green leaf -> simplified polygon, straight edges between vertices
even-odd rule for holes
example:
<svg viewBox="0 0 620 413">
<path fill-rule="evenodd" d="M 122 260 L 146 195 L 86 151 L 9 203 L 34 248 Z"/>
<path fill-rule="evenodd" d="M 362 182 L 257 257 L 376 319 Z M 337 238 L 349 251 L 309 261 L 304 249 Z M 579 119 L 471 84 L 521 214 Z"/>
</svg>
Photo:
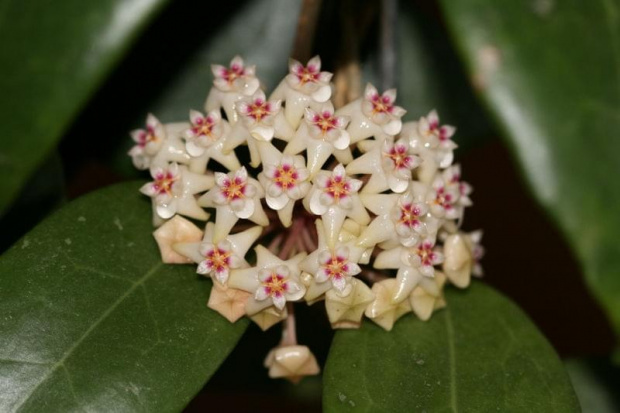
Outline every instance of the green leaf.
<svg viewBox="0 0 620 413">
<path fill-rule="evenodd" d="M 526 178 L 538 200 L 558 223 L 581 261 L 589 287 L 605 308 L 616 330 L 620 333 L 620 218 L 617 208 L 620 203 L 620 187 L 615 180 L 620 174 L 618 129 L 620 125 L 620 7 L 617 0 L 583 1 L 546 1 L 442 0 L 444 11 L 455 38 L 489 108 L 505 132 Z"/>
<path fill-rule="evenodd" d="M 242 56 L 247 64 L 256 65 L 256 74 L 268 94 L 276 87 L 279 82 L 288 72 L 288 59 L 291 52 L 301 6 L 301 0 L 255 0 L 243 2 L 239 7 L 219 28 L 217 32 L 210 36 L 195 50 L 185 66 L 180 68 L 173 79 L 164 87 L 134 123 L 134 127 L 143 124 L 146 112 L 151 112 L 164 122 L 175 122 L 188 120 L 189 109 L 204 110 L 204 102 L 213 83 L 212 64 L 228 65 L 231 59 L 236 55 Z M 113 162 L 116 170 L 127 176 L 135 176 L 135 171 L 126 153 L 133 143 L 126 133 L 125 144 L 115 153 Z"/>
<path fill-rule="evenodd" d="M 4 211 L 36 168 L 47 156 L 78 112 L 122 55 L 138 32 L 165 2 L 164 0 L 102 0 L 94 1 L 72 0 L 44 1 L 22 1 L 0 0 L 0 88 L 3 97 L 0 101 L 0 123 L 4 129 L 0 155 L 0 214 Z"/>
<path fill-rule="evenodd" d="M 612 364 L 610 360 L 600 359 L 575 359 L 564 362 L 580 402 L 583 413 L 611 413 L 618 412 L 620 407 L 620 398 L 617 393 L 617 386 L 620 379 L 620 368 Z"/>
<path fill-rule="evenodd" d="M 205 306 L 211 283 L 198 277 L 191 266 L 162 264 L 156 244 L 152 237 L 150 202 L 137 192 L 141 182 L 131 182 L 103 189 L 71 203 L 42 223 L 0 258 L 0 411 L 180 411 L 199 390 L 233 348 L 247 326 L 245 321 L 232 324 Z"/>
<path fill-rule="evenodd" d="M 523 312 L 508 300 L 490 288 L 480 283 L 476 283 L 464 291 L 447 290 L 447 308 L 437 313 L 426 323 L 409 314 L 400 319 L 391 332 L 386 332 L 371 322 L 364 322 L 360 330 L 338 331 L 335 337 L 325 369 L 323 402 L 325 411 L 370 411 L 374 412 L 437 411 L 465 411 L 472 412 L 511 411 L 564 412 L 579 411 L 579 406 L 567 375 L 560 361 L 549 344 Z"/>
</svg>

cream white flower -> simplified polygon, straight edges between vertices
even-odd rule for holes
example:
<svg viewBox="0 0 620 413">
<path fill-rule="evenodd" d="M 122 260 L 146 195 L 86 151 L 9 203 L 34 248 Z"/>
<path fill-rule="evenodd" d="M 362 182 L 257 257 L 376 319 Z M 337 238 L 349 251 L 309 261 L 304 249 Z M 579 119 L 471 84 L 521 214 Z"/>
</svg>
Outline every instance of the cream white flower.
<svg viewBox="0 0 620 413">
<path fill-rule="evenodd" d="M 254 294 L 246 303 L 246 311 L 249 316 L 273 305 L 279 310 L 283 309 L 287 301 L 299 301 L 305 293 L 305 287 L 299 279 L 300 275 L 299 263 L 305 258 L 306 254 L 299 254 L 289 260 L 281 260 L 264 247 L 259 244 L 255 249 L 257 257 L 257 266 L 246 269 L 233 269 L 229 278 L 229 287 L 240 289 Z"/>
<path fill-rule="evenodd" d="M 428 215 L 429 209 L 420 194 L 426 192 L 424 188 L 416 190 L 416 185 L 412 185 L 408 191 L 401 195 L 393 194 L 361 194 L 360 197 L 364 206 L 377 216 L 373 220 L 368 227 L 363 230 L 359 237 L 358 245 L 365 247 L 371 247 L 380 243 L 386 243 L 385 247 L 394 246 L 398 244 L 409 247 L 417 244 L 420 239 L 424 237 L 435 238 L 439 224 L 438 220 Z"/>
<path fill-rule="evenodd" d="M 260 202 L 260 198 L 264 196 L 262 187 L 258 181 L 248 177 L 247 169 L 243 168 L 227 174 L 215 172 L 215 186 L 198 200 L 199 205 L 206 207 L 216 207 L 216 217 L 213 242 L 218 242 L 228 235 L 239 219 L 248 219 L 259 225 L 266 226 L 269 222 Z"/>
<path fill-rule="evenodd" d="M 132 158 L 133 163 L 136 168 L 142 170 L 147 169 L 150 165 L 151 159 L 157 154 L 166 138 L 166 133 L 164 127 L 154 115 L 148 114 L 146 121 L 146 125 L 145 129 L 139 129 L 133 130 L 130 134 L 136 145 L 132 147 L 128 153 Z"/>
<path fill-rule="evenodd" d="M 343 166 L 339 163 L 332 171 L 322 171 L 317 174 L 314 179 L 314 185 L 309 195 L 308 207 L 311 212 L 322 217 L 326 235 L 329 245 L 333 246 L 337 238 L 346 217 L 350 218 L 362 225 L 366 225 L 370 221 L 370 217 L 359 199 L 358 192 L 362 185 L 362 181 L 348 177 Z"/>
<path fill-rule="evenodd" d="M 340 294 L 345 295 L 345 289 L 352 282 L 352 278 L 362 271 L 358 264 L 366 249 L 355 246 L 356 239 L 353 239 L 348 242 L 338 242 L 333 246 L 329 247 L 321 220 L 317 220 L 315 223 L 318 236 L 318 245 L 317 249 L 307 256 L 305 260 L 301 262 L 300 267 L 304 272 L 309 273 L 313 277 L 312 281 L 308 287 L 305 299 L 310 302 L 314 301 L 322 295 L 333 288 Z"/>
<path fill-rule="evenodd" d="M 262 229 L 259 225 L 249 229 L 226 237 L 218 242 L 213 242 L 214 234 L 214 224 L 210 221 L 206 226 L 204 237 L 201 242 L 189 242 L 177 243 L 173 245 L 174 250 L 198 264 L 197 273 L 211 277 L 219 283 L 225 286 L 231 270 L 237 268 L 246 268 L 250 266 L 245 260 L 245 256 L 252 245 L 262 233 Z"/>
<path fill-rule="evenodd" d="M 164 220 L 172 218 L 176 213 L 200 220 L 207 220 L 209 216 L 197 203 L 194 195 L 213 187 L 214 181 L 213 176 L 207 175 L 195 174 L 187 170 L 186 166 L 180 166 L 175 163 L 171 163 L 167 168 L 154 168 L 151 172 L 154 181 L 144 185 L 140 190 L 144 194 L 152 198 L 155 214 L 160 218 Z"/>
<path fill-rule="evenodd" d="M 393 298 L 398 287 L 398 281 L 392 278 L 390 278 L 374 283 L 371 290 L 374 295 L 375 299 L 370 303 L 365 311 L 365 315 L 384 329 L 388 331 L 392 329 L 395 322 L 401 317 L 407 313 L 412 311 L 408 300 L 404 299 L 400 301 L 394 301 Z"/>
<path fill-rule="evenodd" d="M 347 173 L 352 174 L 369 174 L 370 178 L 364 187 L 363 193 L 380 193 L 389 189 L 396 193 L 401 193 L 408 189 L 412 176 L 412 170 L 420 164 L 420 159 L 416 156 L 410 153 L 409 144 L 404 140 L 399 140 L 394 143 L 392 138 L 386 138 L 383 142 L 379 141 L 373 141 L 371 147 L 366 153 L 349 163 L 346 168 Z"/>
<path fill-rule="evenodd" d="M 420 179 L 425 182 L 430 183 L 429 178 L 435 174 L 438 168 L 446 168 L 453 162 L 454 154 L 454 150 L 458 147 L 451 139 L 457 129 L 449 125 L 439 126 L 439 117 L 436 111 L 432 110 L 426 117 L 421 117 L 418 122 L 409 122 L 404 125 L 402 130 L 401 137 L 409 141 L 413 151 L 420 156 L 424 161 L 421 166 L 420 171 Z"/>
<path fill-rule="evenodd" d="M 435 271 L 434 267 L 442 263 L 444 258 L 442 252 L 434 244 L 434 240 L 423 240 L 413 247 L 405 247 L 401 246 L 389 250 L 385 250 L 378 254 L 374 261 L 373 266 L 378 269 L 398 269 L 396 281 L 398 286 L 395 289 L 393 298 L 394 302 L 399 302 L 407 298 L 407 297 L 416 286 L 423 284 L 426 290 L 432 290 L 433 286 L 431 281 L 434 276 Z"/>
<path fill-rule="evenodd" d="M 482 231 L 475 231 L 468 234 L 461 232 L 449 235 L 444 241 L 444 249 L 445 259 L 443 263 L 443 270 L 451 283 L 460 288 L 465 288 L 469 285 L 471 275 L 482 276 L 482 270 L 479 261 L 484 254 L 484 250 L 480 243 L 482 235 Z"/>
<path fill-rule="evenodd" d="M 213 159 L 221 164 L 230 170 L 235 170 L 241 167 L 240 163 L 234 153 L 223 154 L 223 149 L 226 136 L 230 133 L 230 127 L 226 121 L 222 120 L 220 113 L 217 111 L 212 111 L 205 116 L 201 113 L 194 110 L 190 110 L 190 118 L 191 126 L 185 132 L 186 148 L 187 152 L 192 158 L 189 165 L 191 171 L 197 173 L 203 173 L 210 159 Z"/>
<path fill-rule="evenodd" d="M 328 72 L 321 72 L 321 62 L 319 57 L 316 56 L 309 60 L 306 66 L 295 60 L 291 59 L 289 63 L 289 73 L 272 94 L 271 99 L 280 100 L 285 101 L 285 116 L 290 125 L 296 130 L 307 106 L 317 111 L 321 103 L 327 102 L 331 96 L 331 89 L 330 82 L 332 74 Z"/>
<path fill-rule="evenodd" d="M 266 143 L 260 146 L 261 157 L 263 160 L 263 172 L 258 177 L 265 190 L 265 196 L 267 204 L 271 209 L 277 211 L 280 219 L 284 226 L 288 227 L 291 225 L 294 206 L 296 201 L 305 197 L 308 193 L 311 187 L 308 171 L 305 166 L 305 159 L 301 156 L 282 155 L 273 145 Z"/>
<path fill-rule="evenodd" d="M 308 162 L 308 167 L 311 177 L 315 175 L 325 163 L 332 154 L 340 163 L 348 163 L 353 159 L 349 149 L 350 139 L 348 132 L 345 129 L 350 119 L 345 116 L 335 116 L 332 104 L 328 102 L 320 106 L 319 110 L 316 111 L 310 108 L 306 108 L 304 119 L 305 121 L 300 126 L 294 136 L 285 149 L 284 153 L 294 155 L 306 150 Z"/>
<path fill-rule="evenodd" d="M 338 110 L 336 115 L 343 116 L 350 116 L 351 121 L 347 129 L 351 139 L 351 143 L 355 143 L 373 136 L 378 140 L 382 140 L 387 136 L 394 136 L 400 133 L 402 126 L 401 117 L 407 112 L 402 108 L 393 104 L 396 99 L 396 89 L 386 90 L 383 94 L 379 94 L 377 90 L 370 82 L 366 87 L 363 97 Z"/>
<path fill-rule="evenodd" d="M 235 106 L 236 102 L 246 96 L 251 96 L 258 90 L 260 83 L 255 74 L 255 66 L 245 66 L 242 57 L 236 56 L 231 60 L 229 68 L 219 65 L 212 65 L 211 69 L 215 78 L 214 85 L 209 94 L 205 103 L 205 109 L 207 113 L 222 107 L 225 111 L 228 121 L 232 124 L 237 123 L 237 114 L 235 110 Z"/>
<path fill-rule="evenodd" d="M 275 348 L 269 352 L 264 362 L 265 367 L 269 369 L 269 377 L 274 378 L 285 378 L 294 383 L 298 383 L 303 377 L 308 376 L 316 375 L 320 373 L 320 369 L 317 363 L 316 359 L 307 346 L 294 345 L 292 346 L 280 346 Z"/>
</svg>

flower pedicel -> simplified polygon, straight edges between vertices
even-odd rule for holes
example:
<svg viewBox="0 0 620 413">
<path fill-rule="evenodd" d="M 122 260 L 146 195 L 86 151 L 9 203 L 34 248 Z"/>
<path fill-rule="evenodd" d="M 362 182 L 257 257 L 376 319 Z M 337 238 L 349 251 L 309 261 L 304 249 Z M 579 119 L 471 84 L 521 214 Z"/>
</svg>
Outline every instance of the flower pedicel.
<svg viewBox="0 0 620 413">
<path fill-rule="evenodd" d="M 331 74 L 321 70 L 320 57 L 314 57 L 305 65 L 291 59 L 288 74 L 269 98 L 261 88 L 253 66 L 247 67 L 239 56 L 233 59 L 229 67 L 213 65 L 214 82 L 202 112 L 191 108 L 187 121 L 165 124 L 149 113 L 145 128 L 131 132 L 136 144 L 129 153 L 137 169 L 149 169 L 153 179 L 140 190 L 152 199 L 154 231 L 164 263 L 195 263 L 197 273 L 214 280 L 207 306 L 233 322 L 246 315 L 264 329 L 284 321 L 283 342 L 268 354 L 265 363 L 271 377 L 283 377 L 295 382 L 307 375 L 318 374 L 319 368 L 309 349 L 297 343 L 293 302 L 313 304 L 323 300 L 332 328 L 359 328 L 364 315 L 388 331 L 398 319 L 410 312 L 427 321 L 434 311 L 446 305 L 442 291 L 447 284 L 466 289 L 472 276 L 481 276 L 481 230 L 466 234 L 460 230 L 465 208 L 471 205 L 471 187 L 461 180 L 460 165 L 453 165 L 455 127 L 440 124 L 436 110 L 414 122 L 401 123 L 406 110 L 396 105 L 396 89 L 380 92 L 368 83 L 363 97 L 335 111 L 331 101 Z M 206 222 L 204 231 L 182 216 Z"/>
</svg>

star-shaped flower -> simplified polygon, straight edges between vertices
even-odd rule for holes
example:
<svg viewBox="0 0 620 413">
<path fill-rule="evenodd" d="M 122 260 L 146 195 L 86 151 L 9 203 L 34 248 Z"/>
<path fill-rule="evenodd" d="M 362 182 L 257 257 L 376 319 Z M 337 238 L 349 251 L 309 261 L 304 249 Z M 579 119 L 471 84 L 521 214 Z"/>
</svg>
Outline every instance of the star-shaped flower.
<svg viewBox="0 0 620 413">
<path fill-rule="evenodd" d="M 342 164 L 338 164 L 333 171 L 321 171 L 314 177 L 314 185 L 309 195 L 309 201 L 307 207 L 313 214 L 321 215 L 325 230 L 328 244 L 333 247 L 346 217 L 350 218 L 362 225 L 367 225 L 370 221 L 370 217 L 361 202 L 359 197 L 358 192 L 362 185 L 361 181 L 348 177 Z"/>
<path fill-rule="evenodd" d="M 319 57 L 316 56 L 309 60 L 307 66 L 304 66 L 298 61 L 291 59 L 289 63 L 289 73 L 272 94 L 271 99 L 281 100 L 285 102 L 285 116 L 287 120 L 293 128 L 297 129 L 307 107 L 318 110 L 320 104 L 328 101 L 331 96 L 331 89 L 330 82 L 332 74 L 328 72 L 321 72 L 321 62 Z"/>
<path fill-rule="evenodd" d="M 351 116 L 351 121 L 347 129 L 351 139 L 351 143 L 355 143 L 373 136 L 378 140 L 382 139 L 386 136 L 395 136 L 401 131 L 402 125 L 401 118 L 406 112 L 403 108 L 394 105 L 396 97 L 396 89 L 386 90 L 383 94 L 379 94 L 377 90 L 370 82 L 366 87 L 363 98 L 357 100 L 338 110 L 337 115 Z"/>
<path fill-rule="evenodd" d="M 377 141 L 373 142 L 372 148 L 363 155 L 357 158 L 347 165 L 346 169 L 348 174 L 367 174 L 371 177 L 364 187 L 363 193 L 380 193 L 389 189 L 396 193 L 402 193 L 407 189 L 412 178 L 412 170 L 420 164 L 420 158 L 410 153 L 408 141 L 400 139 L 394 143 L 392 138 L 388 138 L 382 141 Z"/>
<path fill-rule="evenodd" d="M 307 152 L 308 166 L 311 176 L 315 175 L 325 163 L 330 156 L 334 155 L 338 161 L 342 163 L 351 161 L 352 157 L 349 148 L 350 138 L 346 129 L 349 122 L 349 118 L 345 116 L 335 116 L 332 104 L 329 102 L 322 105 L 318 111 L 307 108 L 304 117 L 305 122 L 301 123 L 294 137 L 289 143 L 285 149 L 284 153 L 294 155 L 306 150 Z"/>
<path fill-rule="evenodd" d="M 428 215 L 429 209 L 422 195 L 426 192 L 425 185 L 414 182 L 408 191 L 401 195 L 393 194 L 361 194 L 360 199 L 366 208 L 376 215 L 370 225 L 364 229 L 359 237 L 358 245 L 368 248 L 380 243 L 388 242 L 387 247 L 400 244 L 407 247 L 415 245 L 423 237 L 435 238 L 439 224 L 438 220 Z"/>
<path fill-rule="evenodd" d="M 183 264 L 193 262 L 187 256 L 180 254 L 174 250 L 174 245 L 178 243 L 187 243 L 196 242 L 203 238 L 203 231 L 190 221 L 176 214 L 173 218 L 167 221 L 152 233 L 158 245 L 163 263 L 181 263 Z"/>
<path fill-rule="evenodd" d="M 286 307 L 282 310 L 279 310 L 272 306 L 248 317 L 264 332 L 273 326 L 287 319 L 288 313 Z M 245 313 L 245 307 L 244 310 Z"/>
<path fill-rule="evenodd" d="M 434 284 L 428 291 L 425 287 L 431 283 L 421 284 L 414 288 L 409 297 L 409 303 L 416 316 L 423 321 L 427 321 L 435 310 L 445 307 L 445 302 L 442 291 L 446 281 L 446 276 L 437 270 L 435 277 L 431 279 Z"/>
<path fill-rule="evenodd" d="M 345 294 L 345 288 L 352 283 L 352 277 L 360 273 L 361 269 L 358 264 L 366 249 L 355 246 L 356 239 L 353 239 L 348 242 L 337 242 L 334 246 L 330 247 L 327 242 L 323 226 L 321 220 L 315 220 L 318 237 L 318 247 L 300 264 L 300 268 L 314 277 L 308 288 L 305 297 L 307 301 L 312 302 L 334 287 L 340 294 Z"/>
<path fill-rule="evenodd" d="M 305 293 L 305 287 L 299 279 L 300 275 L 299 264 L 305 257 L 305 253 L 297 255 L 286 261 L 280 259 L 260 244 L 255 249 L 257 256 L 257 263 L 255 267 L 233 270 L 229 278 L 229 287 L 238 288 L 253 294 L 246 304 L 246 311 L 249 316 L 273 305 L 279 310 L 283 309 L 287 301 L 299 301 Z"/>
<path fill-rule="evenodd" d="M 315 375 L 319 374 L 320 369 L 317 363 L 316 359 L 307 346 L 295 345 L 290 346 L 279 346 L 270 351 L 264 362 L 265 367 L 269 369 L 269 377 L 274 378 L 284 378 L 294 383 L 298 383 L 303 377 Z"/>
<path fill-rule="evenodd" d="M 459 181 L 454 181 L 452 170 L 446 170 L 447 173 L 436 175 L 432 182 L 432 186 L 427 195 L 426 200 L 430 207 L 430 211 L 436 218 L 445 218 L 451 220 L 461 220 L 464 213 L 464 208 L 473 205 L 468 195 L 472 189 L 467 185 L 461 185 Z M 465 195 L 461 198 L 461 189 Z"/>
<path fill-rule="evenodd" d="M 444 258 L 439 248 L 435 247 L 434 240 L 425 239 L 420 241 L 417 245 L 410 247 L 406 247 L 400 246 L 389 250 L 385 250 L 378 254 L 374 261 L 373 266 L 378 269 L 398 269 L 396 281 L 397 285 L 392 298 L 394 302 L 399 302 L 407 298 L 407 297 L 416 286 L 423 284 L 425 289 L 430 292 L 433 288 L 432 278 L 435 272 L 434 267 L 442 263 Z"/>
<path fill-rule="evenodd" d="M 132 158 L 133 164 L 137 169 L 144 170 L 150 166 L 151 159 L 157 154 L 166 138 L 166 133 L 164 127 L 154 115 L 148 114 L 146 121 L 146 125 L 145 129 L 139 129 L 133 130 L 130 134 L 136 145 L 132 147 L 128 153 Z"/>
<path fill-rule="evenodd" d="M 144 185 L 140 190 L 144 194 L 153 198 L 154 211 L 158 217 L 164 220 L 168 219 L 175 215 L 176 213 L 200 220 L 207 220 L 209 216 L 197 203 L 194 195 L 207 190 L 213 186 L 214 182 L 213 176 L 207 175 L 195 174 L 187 170 L 185 166 L 179 166 L 175 163 L 171 163 L 167 168 L 154 168 L 151 172 L 154 181 Z"/>
<path fill-rule="evenodd" d="M 305 159 L 301 156 L 282 155 L 273 145 L 266 143 L 260 146 L 263 163 L 263 172 L 258 177 L 266 192 L 266 201 L 268 206 L 272 209 L 278 212 L 278 216 L 285 227 L 290 227 L 292 220 L 292 215 L 294 207 L 296 201 L 301 199 L 306 196 L 312 185 L 308 182 L 309 174 L 305 166 Z"/>
<path fill-rule="evenodd" d="M 214 282 L 210 295 L 207 306 L 212 309 L 218 312 L 232 323 L 236 321 L 240 318 L 245 315 L 245 305 L 250 295 L 250 294 L 244 291 L 227 287 Z"/>
<path fill-rule="evenodd" d="M 255 66 L 245 66 L 242 57 L 236 56 L 231 60 L 229 68 L 219 65 L 213 65 L 211 67 L 214 77 L 214 88 L 212 88 L 205 103 L 205 109 L 207 113 L 223 107 L 227 116 L 228 121 L 232 124 L 237 123 L 237 114 L 235 110 L 235 106 L 236 102 L 246 96 L 251 96 L 258 90 L 260 83 L 255 74 Z"/>
<path fill-rule="evenodd" d="M 213 241 L 218 242 L 228 235 L 239 219 L 248 219 L 262 226 L 267 226 L 269 221 L 261 205 L 260 200 L 264 195 L 262 187 L 258 181 L 248 177 L 247 171 L 244 166 L 238 170 L 227 174 L 215 172 L 215 186 L 198 200 L 198 204 L 204 207 L 216 207 L 216 217 Z"/>
<path fill-rule="evenodd" d="M 360 280 L 352 278 L 349 293 L 343 296 L 337 290 L 333 289 L 327 291 L 325 298 L 325 304 L 329 320 L 333 328 L 359 328 L 363 314 L 370 303 L 374 301 L 375 297 L 370 288 Z"/>
<path fill-rule="evenodd" d="M 439 126 L 439 117 L 436 111 L 432 110 L 426 117 L 421 117 L 418 122 L 409 122 L 404 125 L 402 130 L 401 137 L 408 139 L 413 151 L 421 156 L 424 161 L 421 167 L 424 176 L 431 176 L 436 172 L 437 168 L 447 168 L 453 161 L 454 156 L 453 153 L 457 146 L 451 139 L 457 129 L 449 125 Z"/>
<path fill-rule="evenodd" d="M 408 300 L 403 300 L 395 303 L 392 299 L 398 287 L 397 279 L 389 278 L 384 280 L 374 283 L 371 290 L 375 297 L 375 299 L 367 308 L 365 312 L 366 316 L 386 330 L 391 331 L 395 322 L 405 314 L 412 311 Z"/>
<path fill-rule="evenodd" d="M 228 137 L 223 148 L 224 152 L 228 153 L 241 144 L 247 143 L 250 153 L 251 160 L 250 164 L 254 167 L 258 167 L 261 162 L 258 147 L 259 142 L 270 142 L 274 136 L 275 131 L 274 124 L 276 115 L 279 113 L 281 106 L 281 101 L 267 101 L 263 90 L 258 90 L 253 96 L 241 99 L 236 106 L 241 122 L 237 123 Z"/>
<path fill-rule="evenodd" d="M 190 117 L 191 127 L 185 130 L 186 149 L 188 153 L 192 158 L 189 167 L 192 172 L 199 173 L 203 173 L 210 159 L 214 159 L 228 169 L 233 170 L 239 169 L 241 166 L 234 153 L 223 154 L 223 150 L 226 137 L 230 132 L 230 127 L 226 121 L 222 120 L 219 111 L 212 111 L 205 116 L 201 113 L 194 110 L 190 110 Z"/>
<path fill-rule="evenodd" d="M 214 224 L 210 221 L 206 226 L 204 237 L 201 242 L 191 242 L 177 243 L 173 245 L 174 250 L 198 264 L 197 273 L 211 277 L 219 283 L 225 286 L 231 270 L 237 268 L 246 268 L 250 266 L 245 260 L 245 255 L 254 242 L 258 239 L 262 232 L 261 226 L 256 226 L 241 232 L 227 236 L 218 242 L 213 242 L 214 230 Z"/>
<path fill-rule="evenodd" d="M 147 117 L 145 129 L 136 129 L 130 133 L 136 144 L 128 153 L 131 157 L 135 167 L 142 170 L 147 169 L 164 168 L 171 162 L 186 164 L 190 163 L 190 156 L 185 152 L 183 143 L 181 140 L 182 131 L 188 127 L 185 122 L 162 124 L 154 115 L 150 114 Z"/>
</svg>

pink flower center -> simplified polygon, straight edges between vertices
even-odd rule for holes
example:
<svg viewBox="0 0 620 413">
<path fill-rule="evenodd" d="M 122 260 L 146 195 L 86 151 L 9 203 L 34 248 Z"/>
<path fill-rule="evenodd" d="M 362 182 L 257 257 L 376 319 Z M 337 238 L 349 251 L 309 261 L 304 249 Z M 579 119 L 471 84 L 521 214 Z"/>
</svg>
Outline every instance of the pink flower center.
<svg viewBox="0 0 620 413">
<path fill-rule="evenodd" d="M 261 121 L 265 117 L 271 115 L 271 104 L 263 99 L 257 98 L 252 104 L 248 105 L 247 115 L 251 117 L 257 121 Z"/>
<path fill-rule="evenodd" d="M 299 80 L 302 85 L 308 83 L 313 83 L 318 81 L 320 74 L 317 68 L 313 65 L 309 65 L 308 67 L 300 66 L 297 68 L 295 74 Z"/>
<path fill-rule="evenodd" d="M 421 211 L 419 207 L 412 203 L 402 204 L 400 208 L 401 212 L 399 222 L 405 225 L 410 228 L 417 227 L 420 223 L 420 219 Z"/>
<path fill-rule="evenodd" d="M 407 154 L 407 147 L 404 145 L 395 145 L 385 154 L 390 158 L 394 164 L 394 169 L 411 169 L 413 158 Z"/>
<path fill-rule="evenodd" d="M 274 272 L 265 280 L 262 283 L 265 293 L 269 296 L 274 297 L 280 297 L 288 290 L 288 286 L 285 277 Z"/>
<path fill-rule="evenodd" d="M 325 188 L 325 192 L 328 194 L 337 202 L 349 195 L 350 191 L 350 186 L 347 180 L 342 176 L 332 176 L 329 180 L 327 187 Z"/>
<path fill-rule="evenodd" d="M 293 188 L 297 184 L 298 176 L 297 170 L 291 165 L 287 164 L 281 164 L 276 170 L 274 174 L 274 181 L 280 188 L 285 189 L 289 189 Z"/>
<path fill-rule="evenodd" d="M 215 125 L 215 123 L 211 117 L 207 117 L 205 118 L 197 118 L 192 128 L 192 130 L 196 135 L 201 136 L 213 137 L 212 132 L 213 134 L 213 128 Z"/>
<path fill-rule="evenodd" d="M 138 136 L 138 140 L 139 140 L 138 144 L 141 148 L 142 147 L 146 146 L 149 142 L 154 142 L 158 141 L 158 137 L 156 135 L 154 131 L 154 127 L 148 126 L 147 125 L 146 130 L 141 130 Z"/>
<path fill-rule="evenodd" d="M 245 193 L 247 182 L 243 179 L 239 177 L 235 177 L 232 179 L 226 179 L 223 186 L 221 188 L 221 193 L 230 201 L 241 199 L 245 197 Z"/>
<path fill-rule="evenodd" d="M 324 111 L 323 113 L 316 113 L 312 120 L 314 124 L 320 128 L 323 134 L 324 134 L 336 128 L 337 128 L 337 118 L 333 114 L 328 111 Z"/>
<path fill-rule="evenodd" d="M 173 186 L 178 179 L 175 175 L 168 171 L 157 174 L 153 183 L 153 187 L 157 194 L 171 194 Z"/>
<path fill-rule="evenodd" d="M 371 102 L 373 106 L 373 114 L 386 113 L 391 113 L 393 109 L 391 98 L 387 96 L 383 96 L 378 94 L 376 94 L 371 97 L 370 103 Z"/>
<path fill-rule="evenodd" d="M 419 257 L 423 266 L 432 266 L 434 260 L 436 256 L 432 249 L 431 243 L 423 242 L 418 247 L 416 252 Z"/>
<path fill-rule="evenodd" d="M 445 187 L 441 187 L 436 190 L 436 196 L 434 202 L 436 204 L 442 207 L 447 210 L 451 209 L 453 204 L 454 200 L 452 195 L 446 192 Z"/>
<path fill-rule="evenodd" d="M 237 79 L 245 74 L 245 71 L 242 65 L 236 64 L 232 64 L 234 65 L 231 65 L 230 69 L 224 69 L 221 77 L 226 80 L 229 84 L 231 84 Z"/>
<path fill-rule="evenodd" d="M 226 270 L 229 268 L 230 260 L 231 253 L 230 252 L 220 248 L 214 248 L 206 254 L 206 259 L 208 267 L 212 269 L 218 273 Z"/>
<path fill-rule="evenodd" d="M 332 255 L 323 265 L 327 274 L 330 279 L 339 279 L 345 276 L 348 271 L 348 261 L 346 258 L 336 255 Z"/>
</svg>

